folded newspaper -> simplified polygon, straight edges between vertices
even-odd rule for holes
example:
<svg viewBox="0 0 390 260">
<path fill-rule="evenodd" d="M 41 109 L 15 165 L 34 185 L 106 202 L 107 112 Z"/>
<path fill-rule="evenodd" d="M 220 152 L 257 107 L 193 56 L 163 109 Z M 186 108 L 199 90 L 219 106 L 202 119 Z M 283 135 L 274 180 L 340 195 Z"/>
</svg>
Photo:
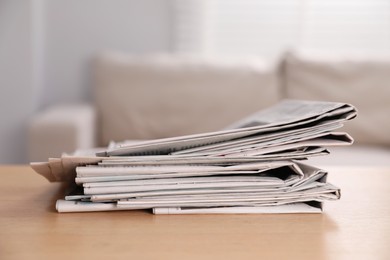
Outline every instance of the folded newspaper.
<svg viewBox="0 0 390 260">
<path fill-rule="evenodd" d="M 77 189 L 63 199 L 57 201 L 56 207 L 59 212 L 78 212 L 147 209 L 151 209 L 154 214 L 259 213 L 322 213 L 322 202 L 340 199 L 340 189 L 326 182 L 327 172 L 301 162 L 309 157 L 329 154 L 327 147 L 353 144 L 353 139 L 345 132 L 334 132 L 347 121 L 356 117 L 357 111 L 352 105 L 341 103 L 292 100 L 286 100 L 274 106 L 250 116 L 221 131 L 146 141 L 113 143 L 106 149 L 77 152 L 71 155 L 64 155 L 60 158 L 49 158 L 48 162 L 31 163 L 32 168 L 50 181 L 65 181 L 77 184 Z"/>
</svg>

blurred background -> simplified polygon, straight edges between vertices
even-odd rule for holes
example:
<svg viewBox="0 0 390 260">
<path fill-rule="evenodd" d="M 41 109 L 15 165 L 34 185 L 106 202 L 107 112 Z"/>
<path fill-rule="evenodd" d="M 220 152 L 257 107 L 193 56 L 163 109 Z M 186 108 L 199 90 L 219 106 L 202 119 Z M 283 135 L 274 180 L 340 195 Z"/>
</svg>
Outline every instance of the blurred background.
<svg viewBox="0 0 390 260">
<path fill-rule="evenodd" d="M 166 136 L 156 130 L 160 125 L 167 133 L 184 134 L 192 131 L 174 132 L 162 124 L 169 122 L 175 130 L 183 117 L 173 115 L 189 102 L 178 103 L 173 109 L 163 102 L 173 103 L 189 95 L 196 96 L 192 90 L 178 89 L 156 90 L 166 80 L 171 84 L 186 84 L 192 80 L 194 84 L 187 87 L 193 89 L 202 84 L 207 87 L 197 96 L 201 101 L 215 84 L 224 84 L 220 78 L 236 73 L 236 92 L 243 92 L 246 79 L 252 77 L 253 71 L 262 71 L 259 81 L 265 84 L 259 94 L 258 107 L 253 106 L 212 127 L 216 128 L 253 110 L 267 106 L 283 98 L 331 99 L 361 103 L 363 118 L 367 118 L 366 126 L 357 125 L 355 130 L 362 143 L 383 146 L 389 145 L 390 61 L 390 0 L 187 0 L 81 0 L 0 0 L 0 123 L 0 163 L 26 163 L 30 160 L 41 159 L 51 153 L 58 157 L 59 149 L 68 150 L 106 144 L 108 139 L 141 139 Z M 234 90 L 224 97 L 217 93 L 211 95 L 209 102 L 236 103 L 227 113 L 232 113 L 247 102 L 245 98 L 234 100 Z M 115 108 L 115 98 L 102 88 L 126 93 L 135 107 L 124 105 Z M 143 124 L 135 119 L 149 121 L 138 129 L 128 129 L 126 124 Z M 310 89 L 291 90 L 295 86 L 315 86 L 313 96 Z M 82 123 L 72 121 L 66 111 L 73 117 L 85 116 Z M 77 104 L 88 104 L 80 110 L 67 109 Z M 153 116 L 164 118 L 158 126 L 154 124 Z M 76 132 L 85 132 L 87 128 L 97 128 L 80 136 Z M 231 99 L 227 102 L 217 101 L 218 97 Z M 67 105 L 50 113 L 52 107 Z M 323 91 L 336 86 L 329 95 Z M 211 112 L 219 108 L 205 105 Z M 199 125 L 194 113 L 192 124 Z M 147 135 L 137 132 L 143 130 L 152 132 Z M 116 134 L 122 124 L 124 133 Z M 192 109 L 180 112 L 188 116 Z M 128 109 L 128 115 L 124 115 L 120 109 Z M 132 90 L 132 83 L 140 85 Z M 55 143 L 61 139 L 67 144 Z M 195 131 L 211 130 L 206 127 Z M 112 111 L 106 111 L 105 107 L 112 107 Z M 110 121 L 112 117 L 118 118 L 116 122 Z M 388 154 L 383 156 L 383 160 L 390 158 Z M 138 104 L 140 95 L 144 99 Z M 349 89 L 342 89 L 344 83 Z M 79 141 L 80 137 L 89 142 Z M 200 114 L 205 112 L 195 108 Z M 159 112 L 155 116 L 151 110 Z M 137 134 L 127 136 L 132 131 Z M 65 131 L 68 126 L 71 134 Z M 125 84 L 129 89 L 123 91 Z"/>
</svg>

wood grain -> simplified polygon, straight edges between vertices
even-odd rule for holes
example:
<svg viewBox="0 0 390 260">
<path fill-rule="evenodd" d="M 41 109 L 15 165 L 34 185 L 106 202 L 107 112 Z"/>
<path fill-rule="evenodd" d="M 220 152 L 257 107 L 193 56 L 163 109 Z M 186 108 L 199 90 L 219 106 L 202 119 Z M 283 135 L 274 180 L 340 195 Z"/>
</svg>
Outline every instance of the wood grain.
<svg viewBox="0 0 390 260">
<path fill-rule="evenodd" d="M 390 259 L 390 168 L 337 168 L 330 170 L 329 181 L 342 189 L 342 197 L 340 201 L 326 203 L 324 214 L 252 215 L 189 215 L 155 216 L 146 211 L 81 213 L 57 213 L 54 208 L 55 200 L 63 196 L 67 186 L 49 183 L 26 166 L 0 166 L 0 259 L 166 259 Z"/>
</svg>

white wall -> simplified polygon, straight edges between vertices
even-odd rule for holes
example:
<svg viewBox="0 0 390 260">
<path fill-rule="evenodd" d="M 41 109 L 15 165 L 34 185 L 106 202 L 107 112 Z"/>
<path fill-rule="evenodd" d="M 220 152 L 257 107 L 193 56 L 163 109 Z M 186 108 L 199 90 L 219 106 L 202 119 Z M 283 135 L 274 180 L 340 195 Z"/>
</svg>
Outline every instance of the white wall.
<svg viewBox="0 0 390 260">
<path fill-rule="evenodd" d="M 90 82 L 88 78 L 89 65 L 92 57 L 97 53 L 103 50 L 116 50 L 134 53 L 159 52 L 166 52 L 171 50 L 171 20 L 172 10 L 170 0 L 51 0 L 0 0 L 0 86 L 1 90 L 0 101 L 1 106 L 0 113 L 1 126 L 0 131 L 0 163 L 27 163 L 27 147 L 26 128 L 29 117 L 41 109 L 57 103 L 75 103 L 89 101 L 91 96 Z"/>
<path fill-rule="evenodd" d="M 27 1 L 4 0 L 0 0 L 0 87 L 1 91 L 0 98 L 0 163 L 17 163 L 26 161 L 26 125 L 29 117 L 34 109 L 34 103 L 32 99 L 33 83 L 33 53 L 32 44 L 33 40 L 31 23 L 32 21 L 31 2 Z"/>
<path fill-rule="evenodd" d="M 88 79 L 88 64 L 92 56 L 101 50 L 116 50 L 137 53 L 170 51 L 171 41 L 171 8 L 169 0 L 99 0 L 46 0 L 45 10 L 46 16 L 46 70 L 45 95 L 43 105 L 47 105 L 62 102 L 74 102 L 88 100 L 90 96 L 90 85 Z"/>
</svg>

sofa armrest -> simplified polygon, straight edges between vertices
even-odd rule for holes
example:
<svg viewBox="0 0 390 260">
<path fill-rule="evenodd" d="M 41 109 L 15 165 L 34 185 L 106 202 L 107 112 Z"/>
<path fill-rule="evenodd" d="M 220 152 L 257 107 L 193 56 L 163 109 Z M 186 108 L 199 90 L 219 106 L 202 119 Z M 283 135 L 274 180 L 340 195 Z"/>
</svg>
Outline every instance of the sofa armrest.
<svg viewBox="0 0 390 260">
<path fill-rule="evenodd" d="M 28 131 L 29 153 L 29 161 L 45 161 L 50 157 L 55 157 L 60 156 L 64 152 L 72 152 L 78 149 L 84 149 L 91 148 L 96 146 L 96 110 L 90 105 L 62 105 L 49 108 L 33 117 L 29 124 Z"/>
</svg>

